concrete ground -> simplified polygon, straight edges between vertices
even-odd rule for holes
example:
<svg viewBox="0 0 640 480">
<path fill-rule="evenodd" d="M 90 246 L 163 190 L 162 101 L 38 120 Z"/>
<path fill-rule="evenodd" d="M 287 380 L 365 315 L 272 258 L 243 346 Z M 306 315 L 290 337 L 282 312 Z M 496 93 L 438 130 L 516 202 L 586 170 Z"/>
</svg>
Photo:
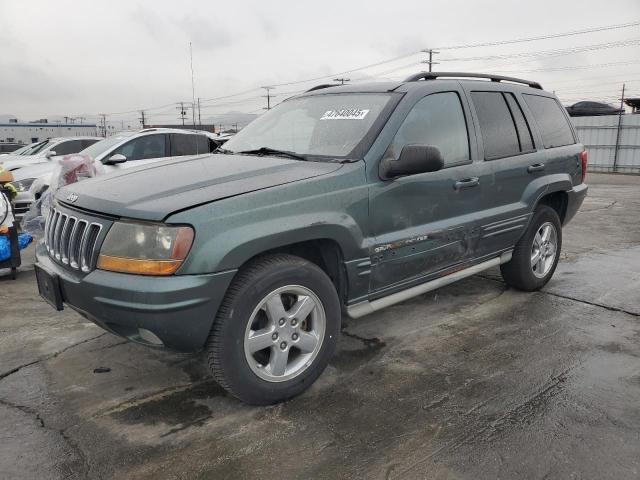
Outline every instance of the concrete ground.
<svg viewBox="0 0 640 480">
<path fill-rule="evenodd" d="M 316 384 L 305 394 L 283 404 L 266 408 L 249 407 L 226 395 L 209 377 L 199 357 L 177 355 L 130 344 L 89 324 L 69 309 L 57 314 L 37 297 L 33 270 L 28 260 L 15 282 L 2 271 L 0 277 L 0 478 L 212 478 L 465 478 L 562 478 L 623 479 L 640 477 L 640 178 L 592 174 L 590 193 L 580 213 L 564 232 L 563 258 L 553 279 L 541 293 L 523 293 L 506 288 L 494 270 L 358 320 L 345 323 L 338 354 Z"/>
</svg>

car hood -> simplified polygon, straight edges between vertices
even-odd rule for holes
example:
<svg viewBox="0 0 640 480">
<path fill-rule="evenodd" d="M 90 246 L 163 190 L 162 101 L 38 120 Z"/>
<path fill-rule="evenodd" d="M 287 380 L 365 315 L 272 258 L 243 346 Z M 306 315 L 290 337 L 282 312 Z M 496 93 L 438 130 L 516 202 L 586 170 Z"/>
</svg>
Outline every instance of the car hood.
<svg viewBox="0 0 640 480">
<path fill-rule="evenodd" d="M 37 178 L 41 176 L 46 174 L 50 174 L 54 170 L 56 163 L 54 162 L 46 161 L 33 164 L 24 165 L 23 167 L 12 171 L 12 174 L 15 181 L 17 181 L 29 178 Z"/>
<path fill-rule="evenodd" d="M 9 155 L 4 157 L 0 157 L 0 163 L 3 169 L 10 171 L 14 171 L 28 166 L 40 163 L 51 162 L 46 157 L 37 155 L 29 156 Z"/>
<path fill-rule="evenodd" d="M 125 170 L 87 180 L 64 187 L 57 192 L 56 200 L 79 208 L 114 216 L 156 221 L 161 221 L 172 213 L 199 205 L 234 196 L 330 173 L 340 168 L 342 164 L 293 160 L 278 157 L 214 154 L 186 160 L 168 160 Z"/>
</svg>

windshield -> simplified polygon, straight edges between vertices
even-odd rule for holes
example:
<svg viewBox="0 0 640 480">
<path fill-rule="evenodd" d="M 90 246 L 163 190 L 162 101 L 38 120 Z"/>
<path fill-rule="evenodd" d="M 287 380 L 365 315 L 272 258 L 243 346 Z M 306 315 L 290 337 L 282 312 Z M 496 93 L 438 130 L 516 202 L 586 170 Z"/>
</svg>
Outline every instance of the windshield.
<svg viewBox="0 0 640 480">
<path fill-rule="evenodd" d="M 26 145 L 12 152 L 9 152 L 13 155 L 22 155 L 29 150 L 30 150 L 31 146 L 32 145 Z"/>
<path fill-rule="evenodd" d="M 52 143 L 51 140 L 46 140 L 44 141 L 36 144 L 32 146 L 27 150 L 24 152 L 20 154 L 22 155 L 33 155 L 39 152 Z"/>
<path fill-rule="evenodd" d="M 367 135 L 375 121 L 391 98 L 389 94 L 330 94 L 293 98 L 282 103 L 255 120 L 228 141 L 223 148 L 234 153 L 265 148 L 285 151 L 303 155 L 339 157 L 348 157 Z"/>
<path fill-rule="evenodd" d="M 101 155 L 108 151 L 114 146 L 118 144 L 124 140 L 132 136 L 133 134 L 126 135 L 118 134 L 95 143 L 90 146 L 79 152 L 80 155 L 86 155 L 95 160 Z"/>
</svg>

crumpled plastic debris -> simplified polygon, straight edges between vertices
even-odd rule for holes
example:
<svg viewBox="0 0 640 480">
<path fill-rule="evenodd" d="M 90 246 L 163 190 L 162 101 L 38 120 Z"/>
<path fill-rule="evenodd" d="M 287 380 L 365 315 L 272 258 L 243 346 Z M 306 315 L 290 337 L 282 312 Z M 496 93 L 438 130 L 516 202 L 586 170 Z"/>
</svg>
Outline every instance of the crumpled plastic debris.
<svg viewBox="0 0 640 480">
<path fill-rule="evenodd" d="M 89 155 L 72 154 L 65 156 L 57 161 L 57 165 L 52 173 L 50 186 L 37 201 L 32 204 L 29 210 L 23 217 L 22 226 L 23 230 L 35 236 L 41 236 L 44 232 L 44 224 L 49 212 L 55 194 L 58 189 L 85 179 L 94 177 L 105 173 L 103 165 L 99 162 L 94 161 Z"/>
</svg>

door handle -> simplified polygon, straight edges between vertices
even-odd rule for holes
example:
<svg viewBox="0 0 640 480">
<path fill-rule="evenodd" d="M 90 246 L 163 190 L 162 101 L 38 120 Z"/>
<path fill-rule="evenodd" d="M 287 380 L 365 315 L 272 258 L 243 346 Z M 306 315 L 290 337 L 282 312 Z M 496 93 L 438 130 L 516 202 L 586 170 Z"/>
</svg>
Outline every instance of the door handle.
<svg viewBox="0 0 640 480">
<path fill-rule="evenodd" d="M 471 177 L 466 179 L 460 180 L 455 182 L 454 187 L 457 190 L 473 187 L 478 186 L 480 182 L 478 177 Z"/>
<path fill-rule="evenodd" d="M 535 172 L 542 171 L 545 169 L 545 164 L 541 163 L 537 163 L 539 164 L 534 164 L 529 166 L 527 169 L 528 172 L 531 173 Z"/>
</svg>

